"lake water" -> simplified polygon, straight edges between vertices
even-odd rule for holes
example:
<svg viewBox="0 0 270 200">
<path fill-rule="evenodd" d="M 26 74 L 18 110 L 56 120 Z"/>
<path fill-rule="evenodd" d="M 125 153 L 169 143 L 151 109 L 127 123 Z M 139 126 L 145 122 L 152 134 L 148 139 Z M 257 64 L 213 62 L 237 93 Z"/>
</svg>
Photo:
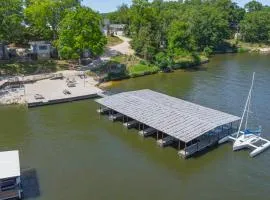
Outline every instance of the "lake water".
<svg viewBox="0 0 270 200">
<path fill-rule="evenodd" d="M 186 160 L 178 158 L 176 149 L 170 148 L 162 149 L 157 147 L 154 139 L 150 138 L 144 139 L 138 135 L 136 130 L 126 130 L 120 122 L 113 123 L 104 116 L 100 116 L 96 113 L 97 105 L 91 100 L 78 102 L 30 109 L 19 107 L 0 107 L 0 151 L 20 149 L 21 169 L 33 168 L 36 170 L 39 183 L 40 195 L 29 199 L 52 200 L 69 200 L 110 199 L 125 200 L 140 199 L 173 200 L 177 199 L 202 200 L 216 199 L 225 200 L 237 200 L 241 199 L 250 200 L 268 200 L 270 185 L 270 150 L 254 158 L 249 158 L 249 151 L 232 152 L 232 144 L 222 145 L 200 156 Z M 240 116 L 242 112 L 251 81 L 252 71 L 256 71 L 256 76 L 250 126 L 262 125 L 264 136 L 270 139 L 270 56 L 251 54 L 233 54 L 231 55 L 219 55 L 212 58 L 210 63 L 206 64 L 204 70 L 188 72 L 178 71 L 168 74 L 160 74 L 122 81 L 114 84 L 110 89 L 114 92 L 148 88 L 203 105 Z"/>
</svg>

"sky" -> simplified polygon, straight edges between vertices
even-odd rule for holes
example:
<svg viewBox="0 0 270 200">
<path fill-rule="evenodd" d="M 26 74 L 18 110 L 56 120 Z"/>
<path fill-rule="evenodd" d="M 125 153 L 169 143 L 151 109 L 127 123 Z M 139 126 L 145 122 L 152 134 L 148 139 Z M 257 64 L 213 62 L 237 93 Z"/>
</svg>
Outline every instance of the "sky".
<svg viewBox="0 0 270 200">
<path fill-rule="evenodd" d="M 124 3 L 129 4 L 131 4 L 132 0 L 83 0 L 83 4 L 101 13 L 111 12 L 116 10 L 118 6 Z M 235 0 L 235 2 L 237 2 L 239 6 L 243 6 L 244 5 L 251 0 Z M 270 5 L 270 0 L 258 0 L 256 1 L 260 2 L 265 5 Z"/>
</svg>

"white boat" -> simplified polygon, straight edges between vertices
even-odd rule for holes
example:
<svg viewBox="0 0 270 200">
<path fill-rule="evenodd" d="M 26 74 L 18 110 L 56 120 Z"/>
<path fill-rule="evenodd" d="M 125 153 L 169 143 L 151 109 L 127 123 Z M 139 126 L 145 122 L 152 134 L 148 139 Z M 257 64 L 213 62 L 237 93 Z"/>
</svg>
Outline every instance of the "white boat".
<svg viewBox="0 0 270 200">
<path fill-rule="evenodd" d="M 242 115 L 240 124 L 237 132 L 233 134 L 223 138 L 219 140 L 219 144 L 229 141 L 233 141 L 233 151 L 239 150 L 247 148 L 254 150 L 250 153 L 251 158 L 257 155 L 265 150 L 270 147 L 270 141 L 261 137 L 260 135 L 261 135 L 262 130 L 261 126 L 256 130 L 252 130 L 247 128 L 249 115 L 250 111 L 251 98 L 254 82 L 255 77 L 255 73 L 253 73 L 252 83 L 249 91 L 244 110 Z M 241 130 L 244 120 L 245 117 L 245 124 L 244 129 L 242 132 Z"/>
</svg>

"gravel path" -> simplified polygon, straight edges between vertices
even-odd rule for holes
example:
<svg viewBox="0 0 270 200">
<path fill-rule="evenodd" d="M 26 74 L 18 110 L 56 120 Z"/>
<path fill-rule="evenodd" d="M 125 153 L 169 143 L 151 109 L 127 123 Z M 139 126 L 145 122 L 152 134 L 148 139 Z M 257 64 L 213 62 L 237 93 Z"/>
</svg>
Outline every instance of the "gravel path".
<svg viewBox="0 0 270 200">
<path fill-rule="evenodd" d="M 134 50 L 131 49 L 130 43 L 131 39 L 121 36 L 116 36 L 119 37 L 122 41 L 123 39 L 123 43 L 110 47 L 109 48 L 110 50 L 120 52 L 121 54 L 132 55 L 134 54 Z"/>
</svg>

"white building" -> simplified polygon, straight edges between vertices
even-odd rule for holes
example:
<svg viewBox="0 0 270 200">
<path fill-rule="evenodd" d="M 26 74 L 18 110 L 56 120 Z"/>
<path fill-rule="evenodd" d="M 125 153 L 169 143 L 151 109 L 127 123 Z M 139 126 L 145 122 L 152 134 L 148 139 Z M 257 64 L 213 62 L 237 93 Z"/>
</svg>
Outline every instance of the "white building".
<svg viewBox="0 0 270 200">
<path fill-rule="evenodd" d="M 15 198 L 17 198 L 21 199 L 21 195 L 20 178 L 21 175 L 20 170 L 19 153 L 16 149 L 15 151 L 12 151 L 0 152 L 0 199 L 3 200 Z"/>
<path fill-rule="evenodd" d="M 30 46 L 30 50 L 32 54 L 37 56 L 37 59 L 50 59 L 51 57 L 51 44 L 47 43 L 44 41 L 32 41 L 34 42 L 29 42 Z"/>
</svg>

